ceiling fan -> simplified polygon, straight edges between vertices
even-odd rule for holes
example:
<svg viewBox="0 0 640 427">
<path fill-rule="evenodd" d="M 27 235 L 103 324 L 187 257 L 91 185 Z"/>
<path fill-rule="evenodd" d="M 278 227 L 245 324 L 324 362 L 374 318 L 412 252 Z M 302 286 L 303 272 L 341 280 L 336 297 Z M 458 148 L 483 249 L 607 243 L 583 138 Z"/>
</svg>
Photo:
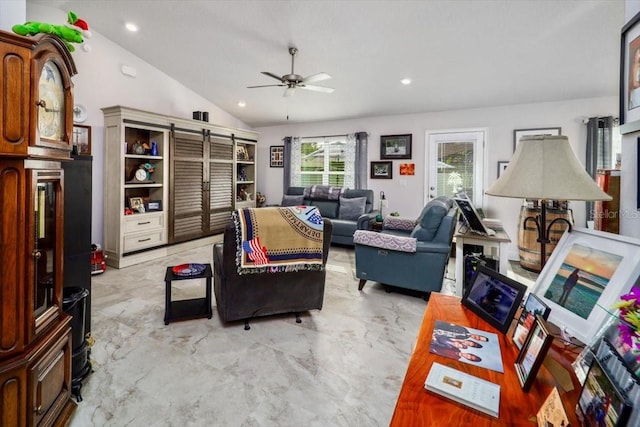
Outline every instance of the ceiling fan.
<svg viewBox="0 0 640 427">
<path fill-rule="evenodd" d="M 262 72 L 262 74 L 269 76 L 281 82 L 281 84 L 250 86 L 247 88 L 276 87 L 286 87 L 283 97 L 293 96 L 296 88 L 326 93 L 332 93 L 335 89 L 327 87 L 309 84 L 325 80 L 332 78 L 329 74 L 323 72 L 303 77 L 294 73 L 294 64 L 295 56 L 298 52 L 298 49 L 294 47 L 289 47 L 289 53 L 291 56 L 291 73 L 280 76 L 270 72 Z"/>
</svg>

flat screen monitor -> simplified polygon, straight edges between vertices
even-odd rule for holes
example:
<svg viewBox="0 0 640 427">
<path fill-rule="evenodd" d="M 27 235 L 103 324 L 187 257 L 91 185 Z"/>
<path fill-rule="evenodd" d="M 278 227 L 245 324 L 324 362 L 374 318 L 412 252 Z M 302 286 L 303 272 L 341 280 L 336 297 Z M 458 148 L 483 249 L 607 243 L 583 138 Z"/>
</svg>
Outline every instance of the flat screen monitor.
<svg viewBox="0 0 640 427">
<path fill-rule="evenodd" d="M 495 234 L 495 231 L 487 228 L 483 223 L 478 213 L 469 199 L 459 198 L 455 197 L 454 200 L 457 205 L 458 206 L 466 224 L 472 232 L 486 236 Z"/>
</svg>

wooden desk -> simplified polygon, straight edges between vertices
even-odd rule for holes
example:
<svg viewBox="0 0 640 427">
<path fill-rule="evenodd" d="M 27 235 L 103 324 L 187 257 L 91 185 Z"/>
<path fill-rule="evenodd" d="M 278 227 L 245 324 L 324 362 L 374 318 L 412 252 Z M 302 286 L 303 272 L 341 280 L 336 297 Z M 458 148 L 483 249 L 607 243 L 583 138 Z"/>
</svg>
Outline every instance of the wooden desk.
<svg viewBox="0 0 640 427">
<path fill-rule="evenodd" d="M 460 297 L 463 295 L 464 281 L 464 262 L 463 247 L 465 244 L 478 245 L 487 248 L 497 248 L 499 260 L 499 272 L 504 275 L 507 275 L 508 269 L 508 245 L 511 241 L 507 233 L 503 231 L 499 231 L 493 236 L 485 236 L 469 231 L 461 233 L 458 229 L 454 235 L 456 242 L 455 282 L 456 280 L 455 294 Z M 491 252 L 485 250 L 485 255 L 491 255 Z"/>
<path fill-rule="evenodd" d="M 428 426 L 433 427 L 467 425 L 475 427 L 488 426 L 522 426 L 533 427 L 537 426 L 535 417 L 542 404 L 556 383 L 547 369 L 542 366 L 530 391 L 525 394 L 521 389 L 514 366 L 519 351 L 511 341 L 510 335 L 502 335 L 494 328 L 465 307 L 461 305 L 458 297 L 432 293 L 425 314 L 390 425 L 395 426 Z M 437 319 L 481 330 L 497 333 L 499 337 L 504 369 L 504 374 L 429 353 L 431 339 L 434 324 Z M 499 419 L 495 418 L 425 390 L 424 383 L 431 366 L 434 361 L 501 385 Z M 571 426 L 578 426 L 575 409 L 580 389 L 579 383 L 571 371 L 574 390 L 568 393 L 558 386 Z M 554 349 L 551 356 L 566 368 L 572 369 L 566 356 Z"/>
</svg>

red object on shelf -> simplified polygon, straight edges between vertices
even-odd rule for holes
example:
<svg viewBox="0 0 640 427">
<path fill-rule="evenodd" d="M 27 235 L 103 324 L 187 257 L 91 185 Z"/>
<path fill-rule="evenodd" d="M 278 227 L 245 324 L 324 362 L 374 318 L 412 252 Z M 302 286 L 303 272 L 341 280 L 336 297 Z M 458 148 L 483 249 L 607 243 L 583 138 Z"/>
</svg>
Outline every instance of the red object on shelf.
<svg viewBox="0 0 640 427">
<path fill-rule="evenodd" d="M 100 245 L 96 244 L 92 244 L 91 259 L 91 275 L 103 273 L 106 269 L 106 258 Z"/>
</svg>

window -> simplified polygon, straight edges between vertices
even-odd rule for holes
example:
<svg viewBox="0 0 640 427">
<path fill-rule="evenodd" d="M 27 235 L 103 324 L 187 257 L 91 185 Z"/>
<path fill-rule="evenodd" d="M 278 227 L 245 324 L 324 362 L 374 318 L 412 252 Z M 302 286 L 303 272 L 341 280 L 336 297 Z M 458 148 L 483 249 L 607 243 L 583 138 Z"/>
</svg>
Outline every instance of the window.
<svg viewBox="0 0 640 427">
<path fill-rule="evenodd" d="M 354 188 L 355 177 L 353 167 L 355 160 L 355 138 L 344 135 L 325 137 L 309 137 L 295 138 L 292 143 L 291 180 L 291 185 L 297 186 L 326 185 L 349 188 Z"/>
</svg>

